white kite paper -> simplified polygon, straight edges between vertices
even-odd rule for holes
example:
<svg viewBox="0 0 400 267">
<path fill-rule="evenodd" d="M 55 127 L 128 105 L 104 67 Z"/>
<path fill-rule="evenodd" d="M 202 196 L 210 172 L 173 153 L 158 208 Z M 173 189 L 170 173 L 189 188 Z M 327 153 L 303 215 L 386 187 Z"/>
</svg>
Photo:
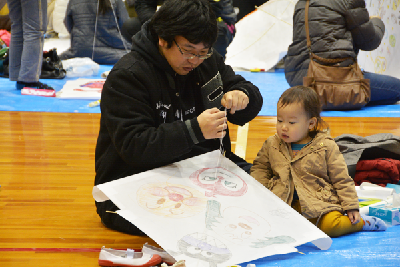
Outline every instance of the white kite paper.
<svg viewBox="0 0 400 267">
<path fill-rule="evenodd" d="M 358 60 L 360 67 L 369 72 L 382 74 L 400 78 L 399 64 L 400 60 L 400 54 L 399 50 L 400 40 L 400 0 L 366 0 L 366 6 L 369 12 L 370 16 L 376 15 L 380 16 L 385 25 L 385 33 L 382 41 L 379 47 L 372 51 L 360 51 L 358 58 Z"/>
<path fill-rule="evenodd" d="M 245 172 L 231 161 L 221 155 L 220 151 L 215 151 L 184 160 L 176 163 L 93 187 L 93 195 L 96 201 L 112 200 L 119 208 L 118 214 L 137 226 L 176 259 L 186 261 L 186 266 L 206 267 L 229 266 L 276 254 L 284 254 L 297 251 L 296 246 L 309 242 L 324 250 L 330 247 L 332 240 L 324 233 Z"/>
<path fill-rule="evenodd" d="M 101 99 L 101 93 L 106 79 L 86 79 L 80 78 L 75 80 L 70 80 L 65 83 L 63 87 L 56 95 L 58 98 L 67 99 L 80 99 L 97 100 Z"/>
<path fill-rule="evenodd" d="M 287 50 L 292 41 L 293 23 L 293 16 L 296 0 L 270 0 L 259 7 L 253 12 L 242 19 L 235 25 L 236 29 L 236 34 L 233 40 L 227 49 L 226 59 L 226 63 L 236 70 L 264 69 L 269 70 L 274 66 L 287 54 Z"/>
</svg>

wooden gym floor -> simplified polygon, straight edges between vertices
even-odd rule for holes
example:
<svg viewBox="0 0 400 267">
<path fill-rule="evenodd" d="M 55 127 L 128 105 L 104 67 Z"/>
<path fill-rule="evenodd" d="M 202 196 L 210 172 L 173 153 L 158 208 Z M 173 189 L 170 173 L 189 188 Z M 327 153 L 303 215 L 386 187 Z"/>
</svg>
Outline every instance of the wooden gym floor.
<svg viewBox="0 0 400 267">
<path fill-rule="evenodd" d="M 116 248 L 133 248 L 140 249 L 145 242 L 156 245 L 150 238 L 132 236 L 109 230 L 102 225 L 96 213 L 92 193 L 94 178 L 94 152 L 99 125 L 100 114 L 51 113 L 0 111 L 0 266 L 15 267 L 58 266 L 90 267 L 98 266 L 97 260 L 101 246 Z M 265 139 L 275 133 L 275 117 L 258 117 L 244 127 L 238 128 L 230 124 L 233 147 L 239 155 L 244 155 L 247 161 L 252 162 Z M 335 137 L 344 133 L 350 133 L 362 136 L 366 136 L 378 133 L 392 133 L 400 136 L 400 118 L 349 118 L 327 117 L 323 118 L 330 124 L 331 135 Z"/>
</svg>

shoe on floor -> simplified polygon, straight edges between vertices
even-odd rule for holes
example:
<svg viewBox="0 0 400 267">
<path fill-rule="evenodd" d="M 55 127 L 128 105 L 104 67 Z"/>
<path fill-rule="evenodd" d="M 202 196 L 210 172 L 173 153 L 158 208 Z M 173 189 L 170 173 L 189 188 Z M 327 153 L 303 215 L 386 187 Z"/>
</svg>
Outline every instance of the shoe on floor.
<svg viewBox="0 0 400 267">
<path fill-rule="evenodd" d="M 55 89 L 46 84 L 39 82 L 32 82 L 30 83 L 17 81 L 16 86 L 16 87 L 18 90 L 22 90 L 25 87 L 36 89 L 44 89 L 53 90 Z"/>
<path fill-rule="evenodd" d="M 159 264 L 163 261 L 160 256 L 156 254 L 148 254 L 144 252 L 136 252 L 130 249 L 124 250 L 119 250 L 108 248 L 103 247 L 100 252 L 99 256 L 99 260 L 98 262 L 100 266 L 112 266 L 135 267 L 147 267 L 154 266 Z"/>
<path fill-rule="evenodd" d="M 160 248 L 152 246 L 146 243 L 143 246 L 142 251 L 143 253 L 152 254 L 157 254 L 161 256 L 163 262 L 167 263 L 168 265 L 172 265 L 177 262 L 176 261 L 173 257 L 164 250 Z"/>
</svg>

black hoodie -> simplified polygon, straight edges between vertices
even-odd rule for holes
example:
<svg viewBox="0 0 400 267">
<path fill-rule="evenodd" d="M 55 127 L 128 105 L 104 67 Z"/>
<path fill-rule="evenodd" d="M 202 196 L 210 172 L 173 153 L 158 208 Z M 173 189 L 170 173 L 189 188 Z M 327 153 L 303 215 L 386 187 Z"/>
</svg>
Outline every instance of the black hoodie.
<svg viewBox="0 0 400 267">
<path fill-rule="evenodd" d="M 162 166 L 211 151 L 219 149 L 220 143 L 219 139 L 205 140 L 200 129 L 197 118 L 204 110 L 214 107 L 220 108 L 223 93 L 234 90 L 241 90 L 249 96 L 250 102 L 245 110 L 237 111 L 234 115 L 228 114 L 228 120 L 233 124 L 243 125 L 256 117 L 262 106 L 262 97 L 257 87 L 240 76 L 235 74 L 231 67 L 224 64 L 223 58 L 219 54 L 215 53 L 195 69 L 185 76 L 177 75 L 164 57 L 158 51 L 158 38 L 151 35 L 146 22 L 140 32 L 133 37 L 132 51 L 119 60 L 109 74 L 102 91 L 100 131 L 98 137 L 95 155 L 96 185 Z M 242 160 L 232 153 L 228 132 L 223 141 L 226 156 L 236 162 Z"/>
</svg>

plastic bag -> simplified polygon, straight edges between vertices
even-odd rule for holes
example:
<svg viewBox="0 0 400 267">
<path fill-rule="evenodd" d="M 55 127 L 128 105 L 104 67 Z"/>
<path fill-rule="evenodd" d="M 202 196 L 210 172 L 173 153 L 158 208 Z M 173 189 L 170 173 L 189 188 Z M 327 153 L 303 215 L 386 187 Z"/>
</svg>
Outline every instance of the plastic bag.
<svg viewBox="0 0 400 267">
<path fill-rule="evenodd" d="M 91 59 L 87 57 L 77 57 L 79 58 L 75 58 L 64 60 L 62 62 L 64 68 L 67 72 L 67 77 L 77 77 L 94 76 L 98 75 L 99 68 L 100 68 L 99 64 L 98 64 Z"/>
</svg>

